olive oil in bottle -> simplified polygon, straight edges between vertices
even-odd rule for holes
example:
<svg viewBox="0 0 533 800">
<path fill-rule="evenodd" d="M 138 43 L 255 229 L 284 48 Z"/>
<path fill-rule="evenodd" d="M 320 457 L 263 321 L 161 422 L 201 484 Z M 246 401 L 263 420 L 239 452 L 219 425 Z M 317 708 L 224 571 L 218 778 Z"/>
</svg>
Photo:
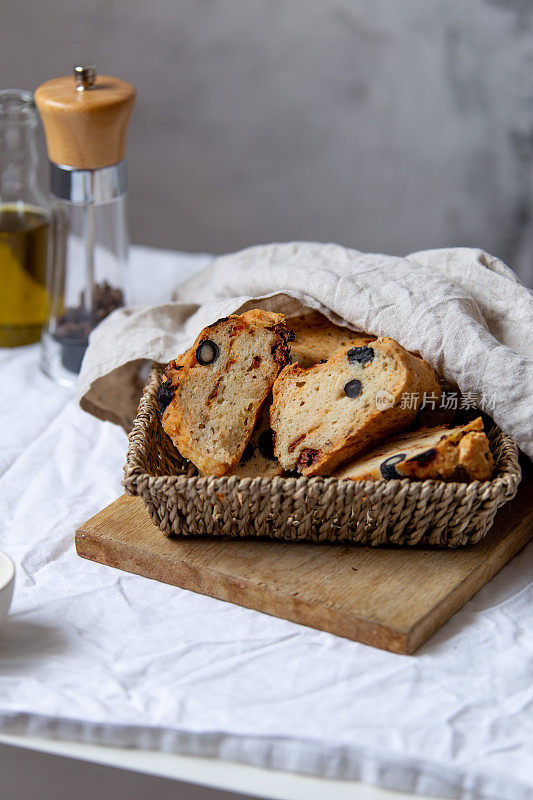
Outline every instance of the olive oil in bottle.
<svg viewBox="0 0 533 800">
<path fill-rule="evenodd" d="M 48 243 L 48 218 L 41 209 L 24 204 L 0 204 L 0 346 L 9 347 L 28 344 L 39 340 L 42 328 L 46 321 L 49 308 L 46 278 Z"/>
</svg>

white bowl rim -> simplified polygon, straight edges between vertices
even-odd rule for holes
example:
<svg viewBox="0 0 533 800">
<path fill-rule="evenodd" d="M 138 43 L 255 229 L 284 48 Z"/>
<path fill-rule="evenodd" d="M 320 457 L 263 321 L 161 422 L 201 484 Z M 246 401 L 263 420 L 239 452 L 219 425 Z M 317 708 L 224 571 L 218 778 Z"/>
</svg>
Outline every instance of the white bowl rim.
<svg viewBox="0 0 533 800">
<path fill-rule="evenodd" d="M 5 553 L 0 550 L 0 591 L 6 588 L 10 584 L 14 577 L 15 573 L 15 567 L 13 561 Z"/>
</svg>

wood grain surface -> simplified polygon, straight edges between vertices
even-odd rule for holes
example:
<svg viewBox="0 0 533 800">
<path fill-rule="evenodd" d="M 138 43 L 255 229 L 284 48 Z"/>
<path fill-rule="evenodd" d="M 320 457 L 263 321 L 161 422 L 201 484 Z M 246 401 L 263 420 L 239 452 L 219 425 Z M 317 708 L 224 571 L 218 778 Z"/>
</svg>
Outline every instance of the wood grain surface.
<svg viewBox="0 0 533 800">
<path fill-rule="evenodd" d="M 517 497 L 500 511 L 488 537 L 480 544 L 455 550 L 411 548 L 376 548 L 340 545 L 321 545 L 249 539 L 237 540 L 202 537 L 167 538 L 152 522 L 141 499 L 124 495 L 81 526 L 75 536 L 77 553 L 82 557 L 316 628 L 344 637 L 398 653 L 411 654 L 439 628 L 480 588 L 529 541 L 533 534 L 533 479 L 529 475 L 522 483 Z"/>
<path fill-rule="evenodd" d="M 35 101 L 40 113 L 45 131 L 49 159 L 54 163 L 85 170 L 103 168 L 117 163 L 125 157 L 128 127 L 136 96 L 135 88 L 126 81 L 108 75 L 98 75 L 94 88 L 82 92 L 76 91 L 76 82 L 72 76 L 65 76 L 47 81 L 39 86 L 35 92 Z"/>
</svg>

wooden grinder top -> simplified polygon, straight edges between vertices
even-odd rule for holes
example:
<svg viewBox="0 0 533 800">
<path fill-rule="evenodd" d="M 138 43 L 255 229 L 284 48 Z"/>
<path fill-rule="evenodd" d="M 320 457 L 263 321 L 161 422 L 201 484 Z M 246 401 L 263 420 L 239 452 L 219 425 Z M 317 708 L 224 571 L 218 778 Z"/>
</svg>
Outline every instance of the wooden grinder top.
<svg viewBox="0 0 533 800">
<path fill-rule="evenodd" d="M 54 163 L 82 170 L 97 169 L 113 165 L 124 159 L 128 126 L 136 96 L 135 88 L 129 83 L 119 78 L 96 74 L 94 67 L 75 66 L 73 76 L 65 76 L 47 81 L 38 87 L 34 96 L 44 125 L 49 159 Z"/>
</svg>

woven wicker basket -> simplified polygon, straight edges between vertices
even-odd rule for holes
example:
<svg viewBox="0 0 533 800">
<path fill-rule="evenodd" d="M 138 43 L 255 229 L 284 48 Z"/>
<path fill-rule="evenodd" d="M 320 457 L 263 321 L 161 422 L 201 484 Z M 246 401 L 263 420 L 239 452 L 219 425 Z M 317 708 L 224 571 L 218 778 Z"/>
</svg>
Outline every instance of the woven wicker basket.
<svg viewBox="0 0 533 800">
<path fill-rule="evenodd" d="M 448 483 L 437 481 L 412 482 L 406 479 L 386 481 L 354 481 L 331 478 L 274 478 L 200 477 L 192 463 L 182 458 L 162 429 L 159 419 L 156 396 L 162 370 L 156 366 L 144 391 L 130 436 L 124 483 L 127 493 L 142 497 L 155 524 L 167 534 L 254 537 L 263 536 L 285 540 L 307 540 L 317 542 L 350 542 L 374 546 L 386 544 L 403 545 L 431 545 L 454 547 L 479 542 L 489 530 L 498 508 L 515 496 L 521 476 L 517 448 L 511 438 L 494 426 L 489 436 L 496 463 L 495 476 L 490 482 Z"/>
</svg>

